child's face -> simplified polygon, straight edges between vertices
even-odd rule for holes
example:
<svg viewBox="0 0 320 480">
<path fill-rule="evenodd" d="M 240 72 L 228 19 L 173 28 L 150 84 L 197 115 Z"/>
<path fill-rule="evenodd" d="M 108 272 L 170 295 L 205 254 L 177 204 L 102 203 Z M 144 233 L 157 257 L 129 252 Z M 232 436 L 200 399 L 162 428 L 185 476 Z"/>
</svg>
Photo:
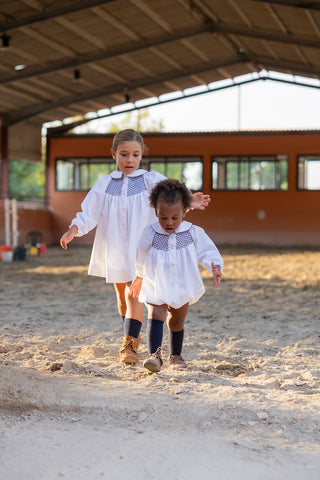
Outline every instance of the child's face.
<svg viewBox="0 0 320 480">
<path fill-rule="evenodd" d="M 142 152 L 141 145 L 137 142 L 133 141 L 124 142 L 119 144 L 116 151 L 112 149 L 111 151 L 113 159 L 116 160 L 118 169 L 125 174 L 129 174 L 135 171 L 139 166 L 142 156 Z"/>
<path fill-rule="evenodd" d="M 161 226 L 166 232 L 170 234 L 174 232 L 179 226 L 182 222 L 186 214 L 186 209 L 184 209 L 182 201 L 180 200 L 176 203 L 171 205 L 163 201 L 159 200 L 156 209 L 155 208 L 156 215 Z"/>
</svg>

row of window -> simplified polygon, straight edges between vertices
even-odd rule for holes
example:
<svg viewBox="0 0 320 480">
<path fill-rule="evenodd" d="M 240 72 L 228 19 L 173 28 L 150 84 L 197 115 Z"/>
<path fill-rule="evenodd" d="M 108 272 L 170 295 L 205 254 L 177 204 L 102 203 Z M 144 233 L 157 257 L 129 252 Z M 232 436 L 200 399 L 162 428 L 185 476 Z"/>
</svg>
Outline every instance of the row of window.
<svg viewBox="0 0 320 480">
<path fill-rule="evenodd" d="M 252 191 L 267 190 L 284 191 L 288 189 L 288 157 L 284 155 L 267 156 L 212 156 L 212 190 L 239 190 Z M 81 158 L 56 159 L 56 190 L 61 191 L 86 191 L 93 187 L 100 178 L 116 169 L 116 165 L 112 158 Z M 201 157 L 152 157 L 142 161 L 140 165 L 144 169 L 157 171 L 170 178 L 175 178 L 186 183 L 189 189 L 195 191 L 201 190 L 203 186 L 203 165 Z M 298 156 L 297 189 L 302 190 L 320 190 L 320 155 L 318 156 Z"/>
</svg>

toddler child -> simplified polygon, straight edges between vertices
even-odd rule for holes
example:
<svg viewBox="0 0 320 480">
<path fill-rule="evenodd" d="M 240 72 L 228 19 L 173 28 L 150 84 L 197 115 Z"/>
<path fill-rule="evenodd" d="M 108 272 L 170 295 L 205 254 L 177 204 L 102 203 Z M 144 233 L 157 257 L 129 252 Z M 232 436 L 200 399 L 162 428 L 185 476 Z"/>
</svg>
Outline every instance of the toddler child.
<svg viewBox="0 0 320 480">
<path fill-rule="evenodd" d="M 181 354 L 183 345 L 184 323 L 190 304 L 197 302 L 205 290 L 198 266 L 198 262 L 213 274 L 213 286 L 218 288 L 223 268 L 223 260 L 218 250 L 212 241 L 202 228 L 185 221 L 184 218 L 192 200 L 191 193 L 184 184 L 172 179 L 167 179 L 159 182 L 152 190 L 150 196 L 150 204 L 154 208 L 158 221 L 145 227 L 138 245 L 136 259 L 136 277 L 132 283 L 130 289 L 131 294 L 147 305 L 148 315 L 147 335 L 149 356 L 144 362 L 144 367 L 152 372 L 159 372 L 163 364 L 161 349 L 163 334 L 163 325 L 168 313 L 167 322 L 169 333 L 169 365 L 179 369 L 187 366 Z"/>
</svg>

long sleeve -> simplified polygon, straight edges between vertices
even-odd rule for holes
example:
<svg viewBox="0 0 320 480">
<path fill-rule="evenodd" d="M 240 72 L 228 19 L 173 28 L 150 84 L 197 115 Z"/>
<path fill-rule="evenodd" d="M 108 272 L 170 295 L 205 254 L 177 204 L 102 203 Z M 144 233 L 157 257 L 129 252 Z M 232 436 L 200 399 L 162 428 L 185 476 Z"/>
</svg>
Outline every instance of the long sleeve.
<svg viewBox="0 0 320 480">
<path fill-rule="evenodd" d="M 149 225 L 144 228 L 137 247 L 136 257 L 135 259 L 136 275 L 143 278 L 144 274 L 144 267 L 146 256 L 148 251 L 152 245 L 152 240 L 154 232 L 151 226 Z"/>
<path fill-rule="evenodd" d="M 224 263 L 222 258 L 217 248 L 214 243 L 202 228 L 197 226 L 193 225 L 191 229 L 191 233 L 194 240 L 198 257 L 198 262 L 212 274 L 212 269 L 211 265 L 212 261 L 215 265 L 219 265 L 222 271 L 224 267 Z"/>
<path fill-rule="evenodd" d="M 75 218 L 71 222 L 70 226 L 75 225 L 78 227 L 78 232 L 77 236 L 81 236 L 87 234 L 91 230 L 97 225 L 102 211 L 104 206 L 105 196 L 105 192 L 108 185 L 111 179 L 110 174 L 104 177 L 90 190 L 81 204 L 81 211 L 77 213 Z"/>
</svg>

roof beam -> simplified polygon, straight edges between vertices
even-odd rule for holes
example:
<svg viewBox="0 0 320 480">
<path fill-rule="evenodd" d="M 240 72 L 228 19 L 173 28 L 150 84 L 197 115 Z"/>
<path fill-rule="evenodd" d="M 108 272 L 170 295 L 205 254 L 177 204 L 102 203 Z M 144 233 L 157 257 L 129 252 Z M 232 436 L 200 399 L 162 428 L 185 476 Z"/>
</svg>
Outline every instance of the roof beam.
<svg viewBox="0 0 320 480">
<path fill-rule="evenodd" d="M 67 14 L 92 8 L 96 6 L 105 4 L 110 3 L 117 0 L 84 0 L 76 3 L 72 3 L 69 5 L 61 8 L 48 10 L 44 10 L 40 13 L 38 13 L 29 17 L 6 22 L 0 23 L 0 33 L 6 32 L 23 26 L 32 25 L 50 19 L 67 15 Z"/>
<path fill-rule="evenodd" d="M 61 55 L 65 55 L 67 57 L 74 57 L 75 53 L 69 48 L 64 45 L 60 42 L 53 40 L 47 36 L 29 27 L 22 27 L 21 30 L 24 34 L 34 39 L 41 44 L 47 45 L 48 46 L 54 50 L 58 51 Z"/>
<path fill-rule="evenodd" d="M 129 0 L 135 7 L 139 9 L 153 21 L 161 27 L 170 34 L 173 32 L 172 27 L 159 15 L 144 2 L 141 0 Z"/>
<path fill-rule="evenodd" d="M 298 81 L 292 81 L 285 79 L 276 78 L 260 75 L 259 77 L 248 79 L 236 83 L 231 83 L 211 89 L 209 89 L 182 96 L 163 100 L 148 105 L 148 108 L 171 102 L 175 102 L 184 99 L 215 92 L 251 83 L 262 81 L 273 81 L 275 82 L 314 88 L 319 89 L 320 87 L 316 85 L 312 85 Z M 110 112 L 110 113 L 93 118 L 85 118 L 83 115 L 81 120 L 66 124 L 61 125 L 57 127 L 51 127 L 47 129 L 47 136 L 53 136 L 60 135 L 78 126 L 94 120 L 113 116 L 118 114 L 118 112 Z M 139 106 L 135 105 L 132 109 L 132 107 L 122 110 L 121 113 L 137 110 L 147 107 L 143 106 Z"/>
<path fill-rule="evenodd" d="M 23 110 L 16 111 L 8 113 L 7 118 L 7 126 L 15 124 L 42 113 L 46 111 L 73 104 L 74 103 L 78 103 L 96 98 L 117 94 L 123 95 L 124 89 L 127 89 L 131 91 L 143 87 L 149 87 L 153 85 L 177 79 L 194 74 L 200 74 L 211 70 L 215 70 L 219 68 L 223 68 L 242 62 L 247 62 L 248 58 L 244 55 L 241 60 L 237 57 L 234 57 L 230 60 L 224 63 L 214 64 L 202 64 L 197 67 L 186 69 L 182 71 L 170 72 L 155 78 L 144 78 L 130 84 L 120 84 L 118 83 L 102 89 L 92 89 L 80 94 L 64 97 L 52 102 L 43 103 L 24 108 Z"/>
<path fill-rule="evenodd" d="M 300 0 L 253 0 L 253 1 L 271 4 L 275 4 L 279 5 L 305 9 L 310 10 L 320 10 L 320 6 L 319 1 L 304 1 L 304 2 Z"/>
<path fill-rule="evenodd" d="M 198 27 L 185 30 L 177 31 L 171 35 L 164 34 L 149 41 L 142 41 L 135 43 L 131 42 L 118 49 L 105 51 L 100 51 L 87 55 L 76 58 L 69 59 L 64 61 L 50 63 L 50 65 L 27 68 L 19 73 L 0 78 L 0 84 L 3 84 L 49 73 L 59 70 L 70 68 L 74 68 L 77 66 L 94 62 L 135 52 L 148 48 L 156 47 L 156 46 L 174 41 L 191 37 L 204 33 L 212 31 L 212 27 L 209 25 L 202 25 Z"/>
<path fill-rule="evenodd" d="M 58 62 L 51 63 L 50 65 L 35 67 L 26 68 L 24 71 L 0 78 L 0 84 L 4 84 L 61 70 L 69 68 L 74 68 L 80 65 L 96 62 L 101 60 L 135 52 L 148 48 L 155 47 L 159 45 L 191 37 L 208 32 L 224 33 L 228 34 L 254 38 L 299 46 L 311 47 L 320 49 L 320 40 L 315 40 L 283 34 L 276 34 L 269 32 L 243 28 L 226 25 L 214 25 L 201 25 L 196 29 L 194 28 L 185 30 L 177 31 L 171 35 L 165 34 L 148 41 L 127 44 L 116 50 L 112 50 L 95 52 L 91 54 Z"/>
<path fill-rule="evenodd" d="M 311 76 L 309 75 L 320 76 L 320 68 L 315 68 L 311 65 L 307 64 L 303 64 L 289 61 L 266 57 L 258 56 L 255 59 L 256 64 L 267 70 L 271 70 L 275 68 L 279 70 L 286 71 L 295 72 L 291 74 Z"/>
<path fill-rule="evenodd" d="M 306 15 L 310 22 L 315 32 L 318 37 L 319 39 L 320 37 L 320 30 L 318 25 L 313 15 L 310 11 L 305 11 Z"/>
<path fill-rule="evenodd" d="M 290 35 L 290 33 L 287 28 L 286 26 L 272 5 L 268 5 L 268 9 L 272 17 L 275 21 L 278 26 L 285 35 Z M 302 50 L 298 45 L 294 45 L 294 47 L 297 53 L 300 57 L 304 63 L 309 63 L 305 55 Z"/>
<path fill-rule="evenodd" d="M 308 39 L 304 37 L 300 37 L 284 34 L 275 34 L 271 32 L 264 31 L 253 29 L 249 29 L 228 25 L 222 24 L 224 25 L 212 25 L 212 31 L 216 32 L 229 34 L 242 36 L 272 41 L 282 43 L 307 47 L 320 48 L 320 42 L 317 40 Z"/>
</svg>

